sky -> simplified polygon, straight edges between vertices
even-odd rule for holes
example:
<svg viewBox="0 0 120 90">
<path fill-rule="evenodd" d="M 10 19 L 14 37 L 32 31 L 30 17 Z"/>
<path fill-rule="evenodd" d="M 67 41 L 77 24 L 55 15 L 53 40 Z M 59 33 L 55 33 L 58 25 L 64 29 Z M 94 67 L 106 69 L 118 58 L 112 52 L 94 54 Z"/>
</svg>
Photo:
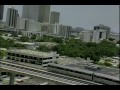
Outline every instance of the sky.
<svg viewBox="0 0 120 90">
<path fill-rule="evenodd" d="M 117 5 L 51 5 L 51 11 L 56 11 L 60 12 L 60 24 L 69 25 L 75 27 L 82 27 L 87 29 L 92 30 L 95 25 L 103 24 L 109 26 L 113 32 L 119 32 L 119 6 Z M 4 17 L 3 19 L 5 22 L 6 18 L 7 8 L 10 6 L 14 6 L 14 7 L 19 10 L 18 11 L 21 18 L 22 15 L 22 5 L 5 5 L 4 12 Z"/>
</svg>

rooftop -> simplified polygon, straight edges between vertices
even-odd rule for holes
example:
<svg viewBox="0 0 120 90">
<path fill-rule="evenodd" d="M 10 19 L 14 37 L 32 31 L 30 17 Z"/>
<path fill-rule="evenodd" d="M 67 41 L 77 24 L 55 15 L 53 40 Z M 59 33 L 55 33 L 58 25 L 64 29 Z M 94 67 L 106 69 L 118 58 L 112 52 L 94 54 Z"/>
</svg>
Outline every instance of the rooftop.
<svg viewBox="0 0 120 90">
<path fill-rule="evenodd" d="M 19 42 L 17 41 L 16 43 L 27 45 L 34 45 L 34 43 L 26 42 Z"/>
<path fill-rule="evenodd" d="M 8 51 L 8 52 L 19 53 L 25 55 L 37 56 L 42 57 L 48 57 L 53 56 L 53 52 L 48 53 L 44 52 L 35 51 L 31 50 L 23 49 L 11 49 L 9 50 Z"/>
<path fill-rule="evenodd" d="M 57 45 L 57 43 L 53 42 L 35 42 L 36 45 L 46 45 L 53 46 Z"/>
</svg>

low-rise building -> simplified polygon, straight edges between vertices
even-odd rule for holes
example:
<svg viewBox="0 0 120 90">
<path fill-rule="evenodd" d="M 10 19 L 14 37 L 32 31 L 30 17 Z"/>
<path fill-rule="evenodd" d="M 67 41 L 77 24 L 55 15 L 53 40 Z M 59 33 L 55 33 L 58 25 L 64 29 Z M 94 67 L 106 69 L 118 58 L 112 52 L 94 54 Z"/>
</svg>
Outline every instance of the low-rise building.
<svg viewBox="0 0 120 90">
<path fill-rule="evenodd" d="M 10 28 L 12 27 L 8 28 L 4 28 L 0 29 L 0 32 L 10 33 L 13 34 L 11 33 L 16 33 L 17 32 L 15 28 Z"/>
<path fill-rule="evenodd" d="M 99 43 L 101 40 L 106 39 L 106 33 L 107 31 L 100 29 L 102 30 L 86 30 L 82 31 L 78 34 L 77 38 L 81 39 L 83 42 L 94 42 Z"/>
<path fill-rule="evenodd" d="M 13 60 L 23 62 L 35 64 L 45 66 L 47 66 L 48 63 L 51 63 L 55 61 L 57 57 L 58 59 L 59 55 L 55 52 L 45 53 L 47 52 L 40 52 L 31 50 L 21 49 L 11 49 L 7 51 L 7 59 L 9 60 Z"/>
<path fill-rule="evenodd" d="M 25 42 L 20 42 L 16 41 L 15 43 L 17 44 L 21 44 L 26 46 L 27 49 L 31 50 L 35 50 L 36 48 L 36 47 L 35 43 Z"/>
<path fill-rule="evenodd" d="M 110 34 L 110 38 L 116 39 L 115 40 L 116 43 L 120 38 L 120 34 L 118 33 L 111 32 Z"/>
<path fill-rule="evenodd" d="M 38 37 L 42 37 L 43 35 L 43 33 L 42 32 L 32 31 L 22 31 L 22 35 L 24 36 L 31 37 L 32 35 L 36 35 Z"/>
<path fill-rule="evenodd" d="M 72 26 L 70 26 L 59 24 L 55 24 L 54 30 L 54 34 L 60 36 L 66 37 L 70 37 L 71 35 L 72 30 Z"/>
<path fill-rule="evenodd" d="M 35 42 L 36 47 L 37 46 L 44 45 L 50 48 L 59 44 L 55 43 L 56 42 Z"/>
</svg>

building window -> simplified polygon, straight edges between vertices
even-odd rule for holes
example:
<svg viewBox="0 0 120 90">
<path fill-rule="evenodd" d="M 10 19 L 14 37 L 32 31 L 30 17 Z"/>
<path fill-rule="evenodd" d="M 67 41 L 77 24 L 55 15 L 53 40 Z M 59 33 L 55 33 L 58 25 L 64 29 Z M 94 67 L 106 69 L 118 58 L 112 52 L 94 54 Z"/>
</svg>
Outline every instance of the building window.
<svg viewBox="0 0 120 90">
<path fill-rule="evenodd" d="M 25 58 L 27 58 L 29 57 L 25 55 Z"/>
<path fill-rule="evenodd" d="M 42 58 L 39 58 L 39 60 L 42 60 Z"/>
<path fill-rule="evenodd" d="M 21 62 L 23 62 L 23 59 L 21 59 Z"/>
<path fill-rule="evenodd" d="M 8 53 L 8 55 L 11 55 L 11 53 Z"/>
<path fill-rule="evenodd" d="M 52 59 L 52 57 L 47 58 L 50 59 Z"/>
<path fill-rule="evenodd" d="M 10 59 L 10 57 L 7 57 L 7 59 Z"/>
<path fill-rule="evenodd" d="M 99 38 L 102 38 L 102 32 L 99 33 Z"/>
<path fill-rule="evenodd" d="M 22 58 L 24 58 L 24 55 L 21 55 Z"/>
<path fill-rule="evenodd" d="M 15 55 L 18 57 L 20 57 L 20 55 L 18 54 Z"/>
<path fill-rule="evenodd" d="M 13 54 L 12 52 L 12 56 L 15 56 L 14 52 Z"/>
<path fill-rule="evenodd" d="M 34 60 L 37 60 L 37 57 L 34 57 Z"/>
</svg>

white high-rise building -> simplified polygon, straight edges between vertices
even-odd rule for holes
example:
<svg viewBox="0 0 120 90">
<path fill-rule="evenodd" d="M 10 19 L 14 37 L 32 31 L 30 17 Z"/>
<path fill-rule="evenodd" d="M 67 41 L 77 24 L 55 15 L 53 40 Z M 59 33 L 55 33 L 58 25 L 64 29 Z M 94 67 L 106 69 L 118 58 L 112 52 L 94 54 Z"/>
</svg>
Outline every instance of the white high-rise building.
<svg viewBox="0 0 120 90">
<path fill-rule="evenodd" d="M 100 24 L 95 26 L 94 25 L 94 30 L 102 30 L 100 29 L 107 31 L 106 36 L 108 38 L 109 38 L 111 29 L 109 26 L 106 26 L 102 24 Z"/>
<path fill-rule="evenodd" d="M 53 11 L 50 13 L 50 23 L 52 24 L 59 23 L 60 13 L 61 12 L 57 12 Z"/>
<path fill-rule="evenodd" d="M 39 5 L 39 18 L 38 16 L 39 20 L 38 21 L 42 23 L 45 22 L 49 22 L 50 10 L 50 5 Z"/>
<path fill-rule="evenodd" d="M 80 38 L 82 41 L 87 42 L 91 42 L 93 33 L 91 30 L 84 30 L 86 31 L 82 31 L 79 33 L 79 37 L 77 38 Z"/>
<path fill-rule="evenodd" d="M 107 32 L 107 30 L 101 30 L 103 29 L 99 30 L 101 29 L 97 30 L 93 30 L 93 35 L 92 42 L 94 42 L 98 43 L 102 40 L 107 38 L 106 34 Z"/>
<path fill-rule="evenodd" d="M 105 30 L 101 30 L 103 29 L 99 30 L 101 29 L 97 30 L 85 30 L 80 32 L 77 38 L 81 39 L 83 42 L 93 42 L 98 43 L 102 40 L 107 38 L 106 33 L 108 32 Z"/>
<path fill-rule="evenodd" d="M 4 5 L 0 5 L 0 20 L 4 19 L 3 18 L 3 17 Z"/>
<path fill-rule="evenodd" d="M 55 24 L 54 30 L 54 34 L 62 37 L 70 37 L 71 36 L 72 26 L 68 26 L 60 24 Z"/>
<path fill-rule="evenodd" d="M 38 21 L 38 17 L 39 13 L 38 10 L 39 12 L 39 5 L 23 5 L 23 9 L 22 16 L 24 18 L 31 19 L 37 21 Z"/>
<path fill-rule="evenodd" d="M 18 10 L 17 10 L 13 7 L 9 7 L 7 10 L 6 23 L 8 26 L 12 27 L 16 27 L 17 22 L 17 18 L 19 15 L 18 14 Z"/>
<path fill-rule="evenodd" d="M 22 17 L 25 18 L 31 19 L 37 21 L 41 23 L 44 22 L 49 22 L 50 6 L 51 5 L 23 5 L 23 10 Z"/>
</svg>

